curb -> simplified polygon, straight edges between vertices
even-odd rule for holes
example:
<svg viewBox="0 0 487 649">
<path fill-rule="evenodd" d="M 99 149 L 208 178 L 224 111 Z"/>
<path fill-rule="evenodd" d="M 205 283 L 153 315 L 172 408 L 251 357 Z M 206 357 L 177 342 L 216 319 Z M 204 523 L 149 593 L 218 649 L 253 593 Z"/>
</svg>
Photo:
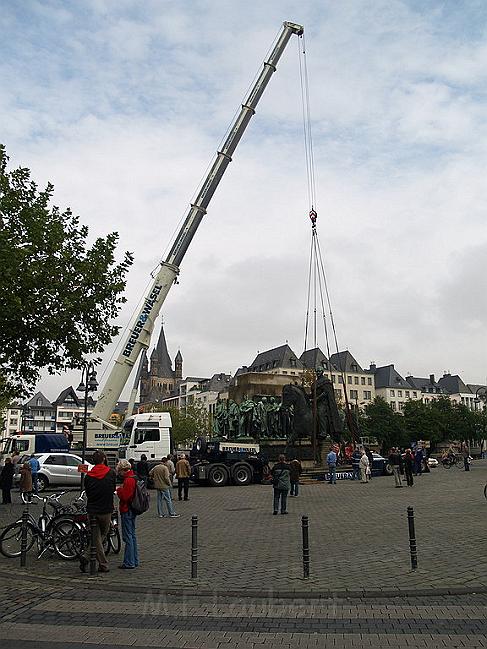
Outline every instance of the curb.
<svg viewBox="0 0 487 649">
<path fill-rule="evenodd" d="M 320 600 L 325 599 L 365 599 L 423 597 L 454 596 L 478 594 L 487 594 L 487 585 L 471 586 L 457 586 L 433 588 L 389 589 L 371 589 L 355 590 L 351 589 L 314 591 L 290 590 L 283 591 L 268 589 L 264 591 L 254 590 L 241 590 L 198 588 L 198 582 L 187 586 L 167 588 L 144 586 L 117 581 L 108 581 L 106 576 L 88 577 L 67 583 L 65 578 L 24 572 L 22 569 L 19 574 L 28 581 L 53 585 L 58 584 L 71 589 L 93 590 L 121 592 L 129 589 L 132 593 L 140 594 L 165 595 L 178 597 L 205 598 L 225 597 L 236 598 L 271 599 L 304 599 L 309 600 L 316 599 Z M 8 578 L 12 573 L 0 570 L 0 576 Z"/>
</svg>

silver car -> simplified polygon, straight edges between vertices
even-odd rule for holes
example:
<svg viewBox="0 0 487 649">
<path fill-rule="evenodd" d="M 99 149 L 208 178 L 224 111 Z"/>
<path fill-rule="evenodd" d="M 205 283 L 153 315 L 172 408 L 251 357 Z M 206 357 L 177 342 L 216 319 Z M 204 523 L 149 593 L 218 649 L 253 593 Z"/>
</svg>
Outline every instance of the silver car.
<svg viewBox="0 0 487 649">
<path fill-rule="evenodd" d="M 39 492 L 43 491 L 49 486 L 61 485 L 66 486 L 80 486 L 81 480 L 81 474 L 77 468 L 83 463 L 81 457 L 70 453 L 56 453 L 40 453 L 35 455 L 39 462 L 40 468 L 37 475 Z M 22 463 L 28 462 L 30 456 L 22 456 L 19 462 L 19 467 Z M 90 469 L 94 466 L 85 460 L 84 464 Z M 18 482 L 19 477 L 17 474 L 16 479 Z"/>
</svg>

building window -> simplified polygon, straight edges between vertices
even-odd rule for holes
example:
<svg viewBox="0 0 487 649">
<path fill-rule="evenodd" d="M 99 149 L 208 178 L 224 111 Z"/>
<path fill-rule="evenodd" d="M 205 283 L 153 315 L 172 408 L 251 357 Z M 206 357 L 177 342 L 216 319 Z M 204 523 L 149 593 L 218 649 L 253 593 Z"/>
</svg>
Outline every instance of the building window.
<svg viewBox="0 0 487 649">
<path fill-rule="evenodd" d="M 356 390 L 350 390 L 350 398 L 354 400 L 358 400 L 358 391 Z"/>
<path fill-rule="evenodd" d="M 402 411 L 404 407 L 404 403 L 402 402 L 398 402 L 398 410 L 401 411 Z"/>
<path fill-rule="evenodd" d="M 371 400 L 371 391 L 366 391 L 365 389 L 363 393 L 364 395 L 364 399 L 367 400 Z"/>
<path fill-rule="evenodd" d="M 278 364 L 278 361 L 277 360 L 273 360 L 272 365 L 273 368 L 276 368 Z"/>
<path fill-rule="evenodd" d="M 291 359 L 290 357 L 290 366 L 292 367 L 296 367 L 296 360 L 293 356 Z"/>
<path fill-rule="evenodd" d="M 408 398 L 410 397 L 410 391 L 405 391 L 405 397 Z"/>
<path fill-rule="evenodd" d="M 396 408 L 396 402 L 394 401 L 392 401 L 390 405 L 391 405 L 392 410 L 394 410 L 395 412 Z"/>
<path fill-rule="evenodd" d="M 281 372 L 285 375 L 287 374 L 287 371 L 285 371 Z"/>
<path fill-rule="evenodd" d="M 348 384 L 352 384 L 352 376 L 348 376 L 347 379 Z"/>
<path fill-rule="evenodd" d="M 365 377 L 361 377 L 361 385 L 365 385 Z"/>
<path fill-rule="evenodd" d="M 333 373 L 332 375 L 332 382 L 335 383 L 336 381 L 336 377 Z"/>
<path fill-rule="evenodd" d="M 413 391 L 413 398 L 417 398 L 417 392 Z"/>
<path fill-rule="evenodd" d="M 402 397 L 402 390 L 398 390 L 397 395 L 398 397 Z"/>
<path fill-rule="evenodd" d="M 390 391 L 390 396 L 393 397 L 395 396 L 395 392 L 392 388 Z"/>
<path fill-rule="evenodd" d="M 355 385 L 358 385 L 359 383 L 359 378 L 360 377 L 356 376 L 355 375 L 354 380 Z"/>
<path fill-rule="evenodd" d="M 339 384 L 343 384 L 343 378 L 340 374 L 338 377 L 338 382 Z"/>
<path fill-rule="evenodd" d="M 367 382 L 368 385 L 372 385 L 372 378 L 370 377 L 368 377 Z"/>
</svg>

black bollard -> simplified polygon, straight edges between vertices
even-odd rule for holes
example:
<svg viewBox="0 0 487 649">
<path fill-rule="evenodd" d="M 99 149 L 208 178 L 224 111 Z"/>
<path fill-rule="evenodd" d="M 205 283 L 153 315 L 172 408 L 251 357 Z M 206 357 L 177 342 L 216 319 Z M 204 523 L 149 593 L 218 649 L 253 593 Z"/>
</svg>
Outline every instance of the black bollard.
<svg viewBox="0 0 487 649">
<path fill-rule="evenodd" d="M 417 549 L 415 531 L 414 514 L 414 510 L 412 506 L 409 506 L 407 509 L 409 536 L 410 553 L 411 561 L 411 567 L 412 571 L 416 570 L 418 565 L 417 558 Z"/>
<path fill-rule="evenodd" d="M 28 526 L 29 510 L 27 503 L 22 514 L 21 538 L 21 542 L 20 549 L 21 549 L 20 558 L 21 558 L 20 563 L 21 567 L 26 567 L 27 543 Z"/>
<path fill-rule="evenodd" d="M 90 542 L 89 565 L 89 573 L 91 577 L 97 574 L 97 567 L 95 537 L 95 529 L 97 524 L 97 520 L 94 515 L 90 515 Z"/>
<path fill-rule="evenodd" d="M 303 578 L 308 580 L 310 573 L 310 562 L 309 539 L 309 525 L 308 516 L 302 516 L 302 543 L 303 565 Z"/>
<path fill-rule="evenodd" d="M 195 514 L 192 517 L 192 535 L 191 558 L 191 578 L 193 579 L 197 578 L 198 564 L 198 547 L 197 543 L 198 523 L 198 518 Z"/>
</svg>

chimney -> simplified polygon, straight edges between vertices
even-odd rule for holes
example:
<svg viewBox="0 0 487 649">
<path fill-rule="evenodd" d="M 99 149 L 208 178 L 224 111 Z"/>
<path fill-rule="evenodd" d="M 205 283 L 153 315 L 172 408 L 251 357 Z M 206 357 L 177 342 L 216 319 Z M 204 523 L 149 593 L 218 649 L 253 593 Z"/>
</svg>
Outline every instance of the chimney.
<svg viewBox="0 0 487 649">
<path fill-rule="evenodd" d="M 376 364 L 371 362 L 370 365 L 370 369 L 369 367 L 370 372 L 371 372 L 375 373 L 376 369 Z"/>
<path fill-rule="evenodd" d="M 435 384 L 435 376 L 434 374 L 430 374 L 430 382 L 431 384 Z"/>
</svg>

